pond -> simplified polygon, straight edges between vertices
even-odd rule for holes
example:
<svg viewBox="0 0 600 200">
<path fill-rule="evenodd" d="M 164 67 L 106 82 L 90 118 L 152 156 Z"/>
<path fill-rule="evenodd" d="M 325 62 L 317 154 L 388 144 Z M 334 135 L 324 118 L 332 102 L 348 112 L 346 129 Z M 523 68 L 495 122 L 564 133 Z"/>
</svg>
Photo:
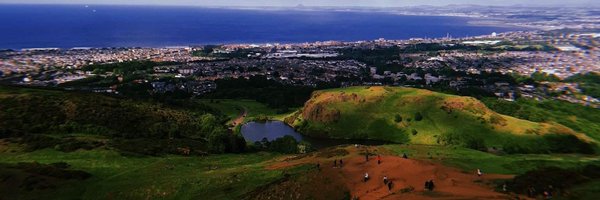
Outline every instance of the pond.
<svg viewBox="0 0 600 200">
<path fill-rule="evenodd" d="M 293 128 L 281 121 L 268 121 L 266 122 L 251 122 L 247 123 L 241 127 L 241 132 L 245 140 L 249 142 L 253 142 L 260 141 L 264 138 L 266 138 L 270 141 L 289 135 L 293 137 L 298 141 L 305 141 L 311 144 L 316 149 L 328 147 L 345 144 L 379 145 L 386 144 L 391 144 L 388 142 L 369 140 L 345 139 L 332 139 L 316 138 L 305 136 L 295 131 Z"/>
</svg>

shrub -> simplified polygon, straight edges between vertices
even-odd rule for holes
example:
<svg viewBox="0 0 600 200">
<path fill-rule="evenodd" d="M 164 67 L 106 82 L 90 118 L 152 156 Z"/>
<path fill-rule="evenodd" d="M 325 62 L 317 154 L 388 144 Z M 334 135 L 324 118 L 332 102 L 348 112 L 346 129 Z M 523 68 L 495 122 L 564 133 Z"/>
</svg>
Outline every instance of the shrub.
<svg viewBox="0 0 600 200">
<path fill-rule="evenodd" d="M 401 115 L 397 114 L 396 113 L 394 120 L 397 124 L 398 123 L 402 122 L 403 119 L 402 119 Z"/>
<path fill-rule="evenodd" d="M 550 153 L 577 153 L 590 154 L 594 154 L 594 148 L 592 144 L 583 141 L 573 135 L 561 134 L 549 134 L 542 137 L 548 144 Z"/>
<path fill-rule="evenodd" d="M 422 114 L 420 112 L 416 112 L 415 115 L 414 120 L 417 121 L 421 121 L 423 118 Z"/>
<path fill-rule="evenodd" d="M 285 136 L 277 139 L 271 142 L 269 149 L 271 151 L 282 153 L 292 154 L 293 153 L 298 153 L 298 143 L 294 137 L 287 135 Z"/>
<path fill-rule="evenodd" d="M 485 142 L 483 138 L 469 134 L 451 133 L 447 133 L 442 135 L 437 139 L 438 144 L 447 145 L 455 145 L 473 149 L 478 150 L 486 150 Z"/>
<path fill-rule="evenodd" d="M 564 190 L 577 184 L 585 182 L 587 178 L 583 176 L 577 170 L 573 170 L 565 169 L 554 167 L 547 167 L 526 172 L 525 174 L 519 175 L 507 184 L 509 190 L 518 193 L 523 194 L 527 194 L 528 189 L 530 186 L 534 188 L 536 192 L 536 195 L 548 190 L 550 186 L 557 192 Z"/>
</svg>

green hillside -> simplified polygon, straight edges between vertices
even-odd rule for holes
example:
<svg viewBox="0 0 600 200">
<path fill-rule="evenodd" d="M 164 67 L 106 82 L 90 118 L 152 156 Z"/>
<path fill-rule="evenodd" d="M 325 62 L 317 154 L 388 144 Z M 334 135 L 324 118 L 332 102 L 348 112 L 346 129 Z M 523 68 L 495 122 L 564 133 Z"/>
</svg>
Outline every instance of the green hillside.
<svg viewBox="0 0 600 200">
<path fill-rule="evenodd" d="M 146 154 L 169 153 L 175 153 L 177 148 L 191 147 L 193 153 L 213 152 L 217 153 L 237 151 L 237 147 L 244 148 L 245 144 L 242 140 L 228 131 L 222 119 L 209 108 L 200 104 L 186 104 L 184 108 L 175 104 L 167 105 L 159 102 L 124 99 L 97 94 L 53 90 L 10 87 L 0 87 L 0 138 L 12 138 L 23 143 L 27 143 L 32 150 L 49 147 L 67 151 L 76 150 L 80 148 L 89 149 L 106 145 L 129 151 Z"/>
<path fill-rule="evenodd" d="M 304 108 L 285 120 L 301 132 L 308 135 L 316 137 L 383 140 L 401 143 L 450 145 L 459 145 L 477 149 L 499 149 L 511 153 L 540 153 L 559 152 L 566 153 L 570 152 L 593 153 L 595 140 L 583 134 L 578 133 L 567 127 L 556 123 L 538 123 L 499 114 L 489 109 L 476 98 L 450 95 L 418 89 L 395 87 L 352 87 L 348 88 L 326 90 L 315 92 L 310 100 L 306 102 Z"/>
</svg>

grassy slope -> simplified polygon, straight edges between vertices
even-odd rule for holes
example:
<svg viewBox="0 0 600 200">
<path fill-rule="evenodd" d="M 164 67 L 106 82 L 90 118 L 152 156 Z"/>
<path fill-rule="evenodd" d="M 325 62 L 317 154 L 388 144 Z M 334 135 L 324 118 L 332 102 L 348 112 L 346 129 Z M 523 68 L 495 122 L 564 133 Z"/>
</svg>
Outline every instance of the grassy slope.
<svg viewBox="0 0 600 200">
<path fill-rule="evenodd" d="M 264 116 L 270 117 L 277 120 L 283 120 L 283 117 L 287 114 L 278 114 L 276 109 L 271 108 L 266 105 L 253 100 L 224 99 L 215 99 L 211 100 L 207 99 L 200 99 L 198 101 L 215 109 L 221 111 L 225 115 L 231 120 L 235 119 L 241 113 L 243 108 L 246 108 L 248 112 L 245 121 L 249 121 L 257 117 Z"/>
<path fill-rule="evenodd" d="M 564 168 L 582 167 L 587 164 L 600 164 L 600 157 L 596 156 L 590 156 L 575 154 L 526 154 L 504 155 L 498 155 L 460 147 L 448 147 L 433 145 L 385 145 L 384 148 L 395 154 L 400 156 L 406 153 L 410 158 L 431 160 L 435 162 L 440 162 L 444 164 L 462 169 L 469 172 L 475 172 L 476 169 L 480 169 L 484 172 L 488 173 L 509 174 L 521 174 L 529 170 L 536 169 L 540 167 L 553 166 Z"/>
<path fill-rule="evenodd" d="M 523 138 L 532 138 L 549 133 L 562 133 L 575 134 L 579 137 L 589 141 L 594 140 L 584 135 L 579 134 L 566 127 L 557 124 L 537 123 L 497 114 L 475 99 L 470 97 L 462 97 L 438 93 L 419 89 L 392 87 L 353 87 L 347 88 L 326 90 L 315 93 L 305 106 L 303 112 L 294 122 L 294 126 L 298 127 L 304 133 L 315 136 L 341 138 L 366 138 L 418 144 L 437 144 L 438 139 L 442 134 L 452 133 L 468 135 L 477 138 L 483 138 L 487 146 L 492 146 L 501 144 L 508 140 Z M 306 119 L 308 114 L 317 112 L 321 115 L 334 112 L 339 111 L 340 117 L 333 121 L 318 119 Z M 506 125 L 491 123 L 491 116 L 501 117 Z M 416 112 L 422 113 L 423 121 L 414 121 Z M 404 119 L 398 123 L 394 121 L 396 113 Z M 413 130 L 417 130 L 417 134 L 413 135 Z M 442 106 L 449 108 L 445 110 Z"/>
<path fill-rule="evenodd" d="M 77 127 L 71 129 L 88 129 L 83 131 L 89 133 L 94 130 L 99 134 L 109 135 L 110 133 L 135 137 L 151 135 L 158 137 L 164 137 L 167 133 L 169 128 L 159 126 L 171 126 L 181 134 L 194 132 L 197 127 L 196 119 L 199 115 L 208 113 L 204 110 L 189 112 L 193 109 L 176 109 L 152 102 L 115 98 L 97 94 L 40 89 L 36 89 L 0 86 L 0 120 L 0 130 L 4 129 L 18 133 L 31 133 L 66 132 L 66 125 Z"/>
<path fill-rule="evenodd" d="M 545 121 L 554 121 L 566 126 L 576 131 L 584 133 L 597 141 L 600 141 L 600 109 L 595 109 L 585 106 L 562 101 L 550 100 L 537 101 L 535 100 L 521 98 L 514 102 L 510 102 L 493 98 L 484 98 L 483 101 L 489 108 L 499 113 L 516 117 L 527 120 L 540 122 Z"/>
<path fill-rule="evenodd" d="M 200 157 L 167 156 L 159 157 L 124 157 L 113 151 L 107 150 L 80 151 L 69 153 L 65 153 L 46 149 L 28 153 L 21 152 L 1 153 L 3 163 L 30 162 L 35 161 L 41 163 L 68 162 L 75 169 L 87 171 L 93 175 L 90 179 L 80 182 L 73 181 L 61 186 L 56 190 L 47 190 L 29 192 L 21 191 L 16 194 L 0 194 L 4 195 L 20 195 L 17 199 L 70 199 L 74 197 L 80 197 L 84 199 L 231 199 L 241 199 L 243 195 L 261 186 L 283 177 L 282 172 L 277 170 L 264 170 L 265 161 L 272 159 L 275 155 L 267 153 L 243 154 L 228 154 Z"/>
<path fill-rule="evenodd" d="M 125 157 L 111 150 L 101 149 L 65 153 L 47 149 L 30 152 L 23 152 L 18 145 L 9 144 L 0 147 L 0 154 L 3 163 L 32 162 L 48 163 L 65 162 L 72 165 L 72 169 L 83 170 L 93 174 L 91 178 L 81 182 L 72 181 L 59 186 L 57 190 L 37 190 L 30 192 L 22 191 L 15 193 L 1 195 L 19 195 L 17 199 L 70 199 L 77 197 L 83 199 L 240 199 L 258 188 L 285 177 L 284 173 L 299 174 L 303 168 L 272 170 L 264 170 L 265 166 L 283 160 L 279 155 L 267 153 L 228 154 L 199 157 L 169 156 L 153 157 Z M 382 147 L 391 154 L 399 156 L 406 152 L 410 158 L 429 160 L 460 168 L 470 172 L 480 167 L 485 173 L 518 174 L 543 166 L 556 166 L 566 168 L 581 166 L 591 163 L 600 164 L 600 158 L 591 156 L 573 155 L 514 155 L 500 156 L 458 147 L 449 148 L 440 146 L 420 145 L 386 145 Z M 598 184 L 590 183 L 577 190 L 584 196 L 596 190 Z M 16 196 L 4 196 L 10 199 Z"/>
</svg>

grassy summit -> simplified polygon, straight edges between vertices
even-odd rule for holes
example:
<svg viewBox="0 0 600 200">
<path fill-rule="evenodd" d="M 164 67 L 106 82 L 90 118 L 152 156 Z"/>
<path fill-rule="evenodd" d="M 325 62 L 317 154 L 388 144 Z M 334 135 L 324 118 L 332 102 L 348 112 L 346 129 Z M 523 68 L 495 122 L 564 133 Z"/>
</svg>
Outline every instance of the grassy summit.
<svg viewBox="0 0 600 200">
<path fill-rule="evenodd" d="M 567 152 L 591 152 L 592 145 L 595 141 L 588 137 L 562 125 L 550 122 L 538 123 L 499 114 L 489 109 L 476 98 L 450 95 L 419 89 L 395 87 L 352 87 L 348 88 L 326 90 L 315 92 L 302 110 L 285 120 L 304 134 L 317 137 L 365 139 L 381 140 L 404 143 L 423 144 L 461 145 L 476 149 L 501 148 L 509 152 L 520 153 Z M 571 143 L 578 147 L 568 148 L 556 146 L 566 142 Z"/>
</svg>

